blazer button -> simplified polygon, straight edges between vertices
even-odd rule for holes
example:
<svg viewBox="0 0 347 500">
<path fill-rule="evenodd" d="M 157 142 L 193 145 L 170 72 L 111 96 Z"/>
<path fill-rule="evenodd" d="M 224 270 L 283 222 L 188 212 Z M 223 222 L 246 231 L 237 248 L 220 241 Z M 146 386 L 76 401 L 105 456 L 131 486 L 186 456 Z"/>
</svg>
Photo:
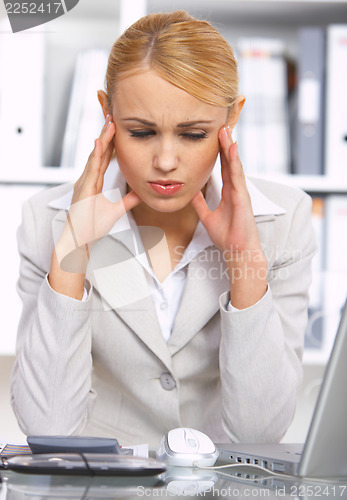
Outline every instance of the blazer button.
<svg viewBox="0 0 347 500">
<path fill-rule="evenodd" d="M 174 379 L 171 375 L 172 374 L 165 372 L 167 373 L 163 373 L 160 377 L 160 381 L 161 385 L 164 389 L 169 391 L 174 389 L 176 387 L 176 383 Z"/>
</svg>

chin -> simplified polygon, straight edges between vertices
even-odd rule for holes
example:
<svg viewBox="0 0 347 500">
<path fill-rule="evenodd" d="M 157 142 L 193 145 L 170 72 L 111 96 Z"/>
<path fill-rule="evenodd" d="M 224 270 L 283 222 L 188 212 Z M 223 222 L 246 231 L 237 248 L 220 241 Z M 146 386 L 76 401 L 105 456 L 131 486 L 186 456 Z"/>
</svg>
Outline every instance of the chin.
<svg viewBox="0 0 347 500">
<path fill-rule="evenodd" d="M 189 204 L 191 200 L 185 201 L 186 200 L 181 200 L 170 198 L 172 199 L 149 200 L 145 202 L 148 207 L 158 212 L 165 213 L 172 213 L 177 212 L 184 209 Z"/>
</svg>

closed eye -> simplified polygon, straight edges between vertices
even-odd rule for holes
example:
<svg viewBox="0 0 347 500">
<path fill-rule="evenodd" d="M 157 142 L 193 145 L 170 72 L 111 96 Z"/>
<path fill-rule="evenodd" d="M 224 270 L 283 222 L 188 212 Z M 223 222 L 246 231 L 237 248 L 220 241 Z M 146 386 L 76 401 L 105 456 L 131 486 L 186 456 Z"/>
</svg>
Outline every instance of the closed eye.
<svg viewBox="0 0 347 500">
<path fill-rule="evenodd" d="M 131 137 L 133 137 L 141 139 L 145 139 L 150 137 L 156 135 L 156 131 L 149 129 L 144 130 L 130 129 L 129 132 Z M 207 133 L 205 132 L 185 132 L 179 135 L 185 139 L 194 141 L 201 140 L 207 138 Z"/>
<path fill-rule="evenodd" d="M 131 138 L 132 137 L 139 138 L 141 139 L 149 137 L 155 135 L 155 131 L 151 130 L 129 130 Z"/>
<path fill-rule="evenodd" d="M 187 139 L 190 140 L 199 140 L 207 138 L 207 134 L 205 132 L 201 133 L 186 133 L 188 132 L 181 134 L 182 137 Z"/>
</svg>

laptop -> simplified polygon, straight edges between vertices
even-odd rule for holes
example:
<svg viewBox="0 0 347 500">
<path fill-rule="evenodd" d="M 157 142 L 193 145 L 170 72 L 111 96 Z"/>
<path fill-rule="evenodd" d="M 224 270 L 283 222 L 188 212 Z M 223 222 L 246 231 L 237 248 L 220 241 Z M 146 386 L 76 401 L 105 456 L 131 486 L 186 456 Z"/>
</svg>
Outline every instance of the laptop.
<svg viewBox="0 0 347 500">
<path fill-rule="evenodd" d="M 262 466 L 271 471 L 300 477 L 319 478 L 347 477 L 347 300 L 346 300 L 332 351 L 326 369 L 306 440 L 305 445 L 299 444 L 282 443 L 276 444 L 217 444 L 220 453 L 219 458 L 227 463 L 254 464 Z"/>
</svg>

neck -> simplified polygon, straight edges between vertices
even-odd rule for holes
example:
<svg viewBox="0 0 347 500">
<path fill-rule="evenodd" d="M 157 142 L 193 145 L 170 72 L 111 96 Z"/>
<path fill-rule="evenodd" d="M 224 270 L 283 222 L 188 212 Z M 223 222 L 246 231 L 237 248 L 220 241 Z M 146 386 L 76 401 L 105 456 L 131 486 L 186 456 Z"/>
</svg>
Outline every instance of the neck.
<svg viewBox="0 0 347 500">
<path fill-rule="evenodd" d="M 198 222 L 198 217 L 191 204 L 179 211 L 172 213 L 164 213 L 153 210 L 143 203 L 131 210 L 135 221 L 139 227 L 143 244 L 152 267 L 158 279 L 162 281 L 166 278 L 179 262 L 183 254 L 193 237 L 194 232 Z M 162 233 L 158 234 L 152 231 L 141 231 L 141 226 L 157 227 L 166 235 L 162 240 Z M 154 243 L 153 238 L 159 238 Z"/>
<path fill-rule="evenodd" d="M 150 208 L 149 206 L 143 203 L 132 209 L 132 214 L 137 225 L 140 226 L 152 226 L 160 228 L 168 235 L 175 233 L 177 234 L 184 232 L 185 234 L 190 233 L 192 237 L 198 222 L 198 217 L 195 211 L 191 205 L 189 205 L 178 211 L 170 213 L 163 212 L 159 212 Z"/>
</svg>

